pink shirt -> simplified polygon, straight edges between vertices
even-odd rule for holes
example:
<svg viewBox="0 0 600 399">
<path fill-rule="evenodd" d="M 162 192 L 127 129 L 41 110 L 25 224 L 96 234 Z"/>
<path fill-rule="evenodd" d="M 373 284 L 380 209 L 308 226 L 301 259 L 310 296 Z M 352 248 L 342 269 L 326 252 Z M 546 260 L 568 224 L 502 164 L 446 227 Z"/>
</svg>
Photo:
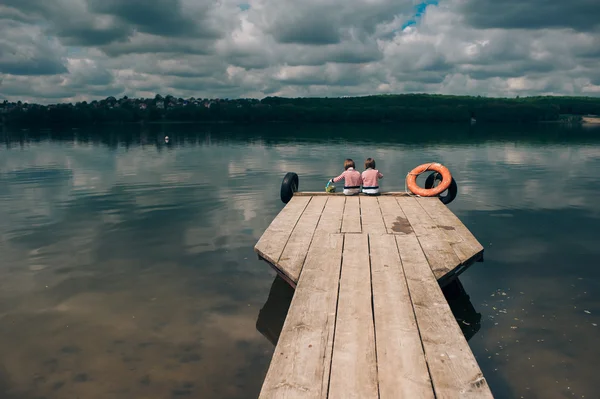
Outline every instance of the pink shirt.
<svg viewBox="0 0 600 399">
<path fill-rule="evenodd" d="M 351 167 L 346 170 L 340 175 L 332 179 L 334 183 L 336 183 L 343 179 L 345 179 L 344 188 L 360 188 L 362 181 L 361 173 L 357 171 Z"/>
<path fill-rule="evenodd" d="M 378 170 L 370 168 L 362 172 L 363 189 L 364 188 L 374 188 L 378 187 L 378 179 L 384 178 L 383 177 L 383 175 Z"/>
</svg>

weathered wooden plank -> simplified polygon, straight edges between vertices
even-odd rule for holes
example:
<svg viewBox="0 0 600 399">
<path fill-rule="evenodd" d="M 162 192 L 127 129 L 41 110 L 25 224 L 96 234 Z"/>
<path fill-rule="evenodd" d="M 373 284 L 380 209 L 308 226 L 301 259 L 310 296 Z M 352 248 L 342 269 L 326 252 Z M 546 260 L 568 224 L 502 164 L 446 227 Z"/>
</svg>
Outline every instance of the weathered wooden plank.
<svg viewBox="0 0 600 399">
<path fill-rule="evenodd" d="M 358 398 L 363 399 L 378 398 L 377 370 L 375 350 L 373 316 L 371 302 L 371 283 L 369 261 L 368 236 L 361 234 L 345 234 L 335 333 L 329 391 L 329 398 Z"/>
<path fill-rule="evenodd" d="M 362 229 L 361 225 L 360 204 L 360 198 L 356 196 L 347 196 L 344 209 L 341 232 L 346 233 L 361 233 Z"/>
<path fill-rule="evenodd" d="M 379 197 L 378 200 L 380 208 L 388 234 L 409 234 L 413 233 L 413 229 L 401 208 L 396 199 L 392 197 Z"/>
<path fill-rule="evenodd" d="M 395 235 L 409 289 L 436 397 L 440 399 L 445 398 L 493 398 L 488 385 L 474 357 L 430 268 L 416 235 Z"/>
<path fill-rule="evenodd" d="M 317 232 L 340 233 L 345 202 L 345 197 L 326 197 L 328 199 L 316 229 Z"/>
<path fill-rule="evenodd" d="M 434 398 L 432 386 L 408 289 L 394 236 L 388 234 L 380 235 L 370 234 L 369 237 L 376 344 L 379 390 L 381 399 L 411 398 Z"/>
<path fill-rule="evenodd" d="M 444 230 L 438 228 L 435 222 L 424 210 L 419 204 L 417 198 L 411 197 L 400 197 L 395 198 L 402 208 L 416 235 L 427 258 L 436 278 L 440 279 L 462 263 L 456 255 L 449 242 Z"/>
<path fill-rule="evenodd" d="M 266 260 L 272 264 L 276 265 L 291 234 L 297 222 L 308 204 L 311 200 L 311 197 L 293 197 L 280 212 L 271 223 L 259 240 L 255 246 L 255 251 Z"/>
<path fill-rule="evenodd" d="M 360 198 L 360 209 L 362 225 L 362 233 L 374 233 L 381 234 L 386 233 L 386 227 L 384 223 L 378 200 L 376 197 L 371 197 L 365 196 Z"/>
<path fill-rule="evenodd" d="M 429 215 L 435 222 L 439 228 L 445 230 L 447 236 L 451 245 L 459 259 L 463 264 L 482 252 L 484 248 L 462 222 L 449 208 L 436 198 L 419 198 L 418 203 Z"/>
<path fill-rule="evenodd" d="M 298 192 L 294 193 L 294 196 L 345 196 L 342 191 L 337 192 L 333 193 L 329 193 L 324 191 L 317 192 Z M 411 196 L 412 194 L 405 192 L 381 192 L 378 196 Z M 353 196 L 368 196 L 368 194 L 360 193 Z"/>
<path fill-rule="evenodd" d="M 338 293 L 338 289 L 343 242 L 343 235 L 316 233 L 310 248 L 293 298 L 269 368 L 261 390 L 259 398 L 326 398 L 329 379 Z"/>
<path fill-rule="evenodd" d="M 293 281 L 298 281 L 299 276 L 317 225 L 322 214 L 326 203 L 328 199 L 327 197 L 316 197 L 311 199 L 297 223 L 283 251 L 278 263 L 281 270 Z"/>
</svg>

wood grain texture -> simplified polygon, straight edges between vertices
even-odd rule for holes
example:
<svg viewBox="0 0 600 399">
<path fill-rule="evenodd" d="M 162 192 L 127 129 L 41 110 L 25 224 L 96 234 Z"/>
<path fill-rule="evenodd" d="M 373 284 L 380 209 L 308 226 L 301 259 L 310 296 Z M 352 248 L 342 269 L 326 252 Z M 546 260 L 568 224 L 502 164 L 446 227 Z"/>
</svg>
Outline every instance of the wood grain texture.
<svg viewBox="0 0 600 399">
<path fill-rule="evenodd" d="M 435 393 L 436 398 L 493 398 L 491 391 L 474 357 L 430 268 L 416 235 L 396 235 L 396 239 L 411 297 Z"/>
<path fill-rule="evenodd" d="M 411 225 L 399 204 L 394 197 L 379 197 L 378 200 L 385 226 L 388 234 L 411 234 L 413 230 Z"/>
<path fill-rule="evenodd" d="M 335 323 L 343 239 L 342 234 L 316 234 L 308 254 L 268 371 L 261 390 L 259 398 L 269 399 L 278 398 L 326 398 L 330 372 Z"/>
<path fill-rule="evenodd" d="M 375 328 L 379 391 L 381 399 L 412 398 L 434 399 L 433 390 L 408 289 L 394 236 L 387 234 L 383 235 L 369 234 Z"/>
<path fill-rule="evenodd" d="M 342 225 L 341 230 L 342 233 L 362 233 L 360 210 L 360 198 L 357 196 L 347 196 L 346 199 L 343 215 Z"/>
<path fill-rule="evenodd" d="M 456 255 L 450 244 L 448 237 L 443 229 L 439 229 L 436 223 L 424 210 L 419 204 L 417 198 L 406 197 L 400 198 L 395 198 L 400 205 L 418 239 L 436 278 L 441 279 L 462 263 Z"/>
<path fill-rule="evenodd" d="M 342 191 L 337 192 L 333 193 L 328 193 L 324 191 L 317 192 L 298 192 L 294 193 L 294 196 L 331 196 L 329 197 L 345 196 Z M 415 195 L 405 192 L 381 192 L 378 196 L 413 196 Z M 367 196 L 369 195 L 362 193 L 357 194 L 357 196 Z"/>
<path fill-rule="evenodd" d="M 382 398 L 491 398 L 492 394 L 438 284 L 466 267 L 464 262 L 472 262 L 473 256 L 482 253 L 483 247 L 453 213 L 436 198 L 384 195 L 378 197 L 331 195 L 295 195 L 269 226 L 254 248 L 259 255 L 272 264 L 286 280 L 297 284 L 295 293 L 260 394 L 260 398 Z"/>
<path fill-rule="evenodd" d="M 305 259 L 316 228 L 328 198 L 326 197 L 314 197 L 309 203 L 302 214 L 290 236 L 278 262 L 278 267 L 293 281 L 298 281 L 302 268 Z"/>
<path fill-rule="evenodd" d="M 340 233 L 346 197 L 342 196 L 342 197 L 337 196 L 335 197 L 324 197 L 328 199 L 316 229 L 317 232 Z"/>
<path fill-rule="evenodd" d="M 311 197 L 293 197 L 280 212 L 267 228 L 255 246 L 255 251 L 266 260 L 274 265 L 276 265 L 291 234 L 297 222 L 301 216 L 309 202 L 311 201 Z"/>
<path fill-rule="evenodd" d="M 363 196 L 365 197 L 360 197 L 360 209 L 362 225 L 362 233 L 374 233 L 381 234 L 386 233 L 386 229 L 377 197 Z"/>
<path fill-rule="evenodd" d="M 484 248 L 469 230 L 462 222 L 449 208 L 436 198 L 421 198 L 418 202 L 421 206 L 434 221 L 440 229 L 444 230 L 454 251 L 463 264 L 472 259 L 473 257 L 482 253 Z"/>
<path fill-rule="evenodd" d="M 377 370 L 375 350 L 373 318 L 371 300 L 371 285 L 369 261 L 368 239 L 367 235 L 360 234 L 345 234 L 344 246 L 333 352 L 329 392 L 329 398 L 340 399 L 349 399 L 353 398 L 362 399 L 378 398 Z"/>
</svg>

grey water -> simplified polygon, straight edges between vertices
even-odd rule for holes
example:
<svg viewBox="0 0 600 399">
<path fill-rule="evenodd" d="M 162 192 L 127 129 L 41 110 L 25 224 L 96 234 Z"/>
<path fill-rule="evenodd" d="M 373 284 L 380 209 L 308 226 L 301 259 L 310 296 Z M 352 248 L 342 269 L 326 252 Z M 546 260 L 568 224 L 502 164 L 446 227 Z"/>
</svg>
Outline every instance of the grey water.
<svg viewBox="0 0 600 399">
<path fill-rule="evenodd" d="M 280 210 L 279 187 L 285 172 L 298 172 L 301 190 L 323 191 L 328 179 L 342 172 L 344 158 L 351 157 L 360 165 L 371 156 L 384 176 L 381 185 L 384 190 L 404 191 L 404 177 L 414 166 L 434 160 L 447 165 L 458 183 L 459 194 L 449 206 L 485 247 L 485 259 L 461 275 L 461 293 L 449 299 L 457 319 L 496 398 L 595 398 L 600 387 L 597 372 L 600 331 L 600 206 L 600 129 L 551 125 L 516 126 L 398 125 L 215 126 L 205 125 L 138 125 L 87 129 L 0 130 L 0 397 L 8 399 L 53 398 L 257 398 L 293 292 L 253 251 L 254 244 Z"/>
</svg>

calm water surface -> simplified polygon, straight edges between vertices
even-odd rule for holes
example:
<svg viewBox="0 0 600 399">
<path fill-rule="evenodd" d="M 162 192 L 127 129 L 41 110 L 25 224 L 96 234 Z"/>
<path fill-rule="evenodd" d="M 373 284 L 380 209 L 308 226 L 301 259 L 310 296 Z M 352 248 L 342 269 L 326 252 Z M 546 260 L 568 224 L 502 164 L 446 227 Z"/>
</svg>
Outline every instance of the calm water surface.
<svg viewBox="0 0 600 399">
<path fill-rule="evenodd" d="M 600 257 L 600 129 L 542 127 L 493 127 L 273 126 L 265 128 L 171 126 L 83 131 L 0 131 L 0 397 L 8 399 L 53 398 L 255 398 L 259 393 L 292 293 L 253 252 L 254 244 L 282 207 L 278 188 L 286 171 L 299 173 L 301 190 L 323 190 L 327 179 L 341 172 L 345 156 L 359 161 L 371 155 L 384 175 L 384 190 L 403 190 L 405 174 L 416 165 L 436 159 L 449 167 L 459 184 L 459 195 L 450 207 L 485 246 L 485 262 L 476 264 L 460 277 L 465 293 L 452 300 L 453 309 L 496 398 L 596 398 L 600 387 L 596 369 L 600 355 L 600 269 L 597 262 Z"/>
</svg>

